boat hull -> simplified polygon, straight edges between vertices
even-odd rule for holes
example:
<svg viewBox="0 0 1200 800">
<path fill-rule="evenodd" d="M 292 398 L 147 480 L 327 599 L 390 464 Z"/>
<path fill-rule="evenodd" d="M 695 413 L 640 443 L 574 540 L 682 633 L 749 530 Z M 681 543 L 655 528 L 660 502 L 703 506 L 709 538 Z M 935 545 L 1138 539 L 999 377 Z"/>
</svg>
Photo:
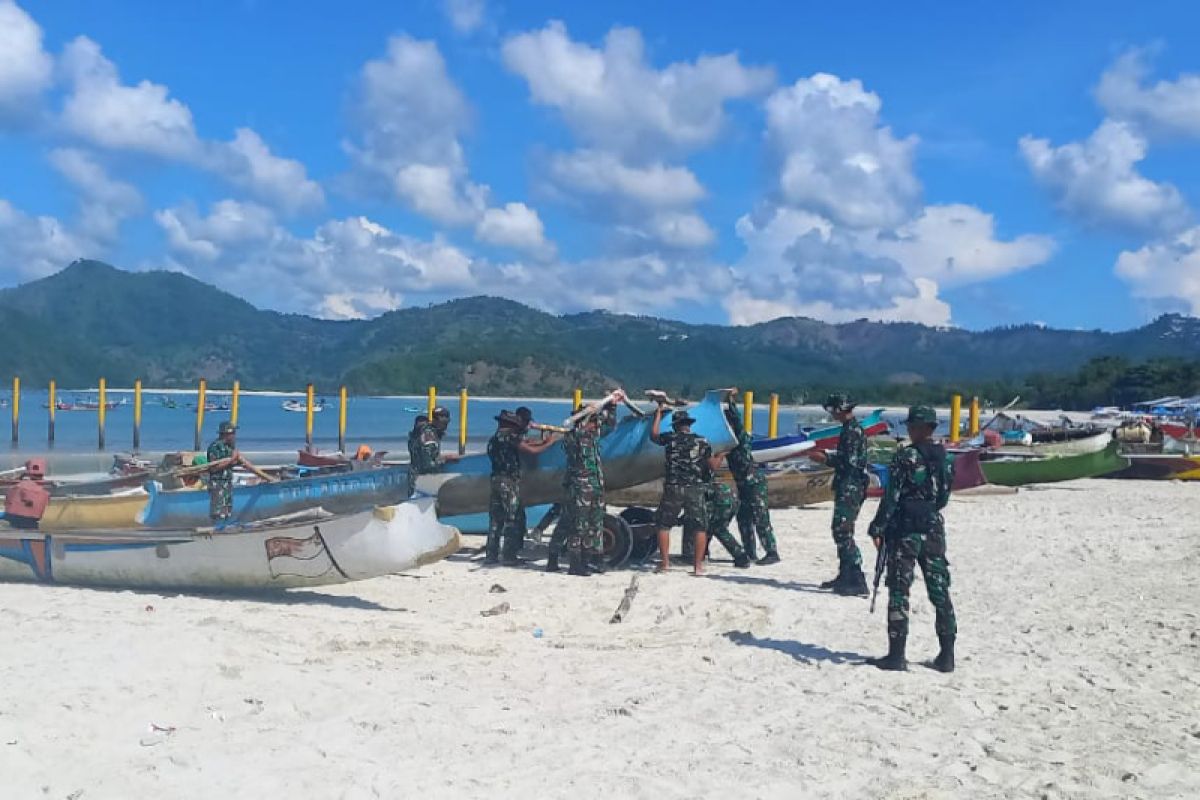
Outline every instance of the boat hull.
<svg viewBox="0 0 1200 800">
<path fill-rule="evenodd" d="M 245 524 L 318 507 L 333 513 L 346 513 L 374 505 L 386 505 L 399 502 L 409 495 L 408 467 L 389 467 L 381 469 L 336 473 L 233 488 L 233 513 L 229 525 Z M 145 527 L 158 528 L 188 528 L 203 527 L 210 524 L 208 492 L 200 490 L 163 490 L 155 481 L 146 485 L 150 496 L 137 522 Z"/>
<path fill-rule="evenodd" d="M 69 531 L 89 529 L 129 529 L 138 527 L 137 517 L 145 507 L 149 497 L 144 491 L 130 494 L 107 496 L 83 496 L 51 497 L 40 523 L 40 529 L 44 531 Z"/>
<path fill-rule="evenodd" d="M 834 471 L 830 469 L 804 470 L 786 469 L 767 473 L 769 507 L 773 509 L 801 507 L 833 499 L 832 483 Z M 636 506 L 654 508 L 661 502 L 663 488 L 662 479 L 658 479 L 638 486 L 608 493 L 606 499 L 610 505 L 627 507 Z M 733 485 L 732 476 L 722 475 L 721 480 L 728 484 Z"/>
<path fill-rule="evenodd" d="M 1200 456 L 1192 456 L 1168 454 L 1125 454 L 1130 463 L 1127 468 L 1110 474 L 1105 477 L 1127 479 L 1160 479 L 1193 481 L 1200 480 Z"/>
<path fill-rule="evenodd" d="M 1119 471 L 1129 467 L 1129 461 L 1118 453 L 1118 442 L 1112 441 L 1105 449 L 1097 452 L 1074 455 L 1016 459 L 1008 461 L 981 461 L 981 467 L 989 483 L 1011 486 L 1055 482 L 1100 476 Z"/>
<path fill-rule="evenodd" d="M 1103 451 L 1113 439 L 1110 431 L 1104 431 L 1086 437 L 1056 441 L 1048 441 L 1027 446 L 1015 445 L 1006 445 L 991 451 L 1001 455 L 1034 456 L 1052 456 L 1079 455 Z"/>
<path fill-rule="evenodd" d="M 841 423 L 810 431 L 806 435 L 808 440 L 813 442 L 816 448 L 824 450 L 831 450 L 836 449 L 841 431 Z M 867 437 L 880 436 L 888 432 L 888 424 L 883 419 L 883 409 L 876 409 L 859 421 Z"/>
<path fill-rule="evenodd" d="M 769 439 L 757 440 L 752 443 L 752 455 L 756 463 L 764 464 L 793 458 L 815 448 L 815 443 L 799 435 L 794 435 Z"/>
<path fill-rule="evenodd" d="M 351 514 L 293 523 L 266 524 L 234 532 L 208 534 L 194 530 L 132 531 L 101 531 L 70 533 L 0 530 L 0 580 L 127 588 L 254 591 L 334 584 L 367 579 L 410 569 L 445 558 L 460 547 L 460 532 L 437 521 L 432 497 Z"/>
<path fill-rule="evenodd" d="M 599 441 L 606 485 L 611 492 L 661 478 L 665 470 L 664 448 L 650 442 L 651 417 L 627 417 Z M 447 465 L 446 472 L 418 477 L 417 488 L 438 495 L 439 514 L 446 517 L 487 512 L 490 495 L 490 462 L 486 454 L 476 454 Z M 535 457 L 524 458 L 521 485 L 522 502 L 527 506 L 558 502 L 563 498 L 563 482 L 565 471 L 565 454 L 561 446 L 555 446 Z M 695 420 L 693 431 L 706 438 L 716 454 L 727 452 L 737 443 L 724 415 L 723 396 L 718 392 L 709 392 L 703 401 L 688 410 Z M 662 430 L 670 430 L 670 413 L 663 417 Z"/>
</svg>

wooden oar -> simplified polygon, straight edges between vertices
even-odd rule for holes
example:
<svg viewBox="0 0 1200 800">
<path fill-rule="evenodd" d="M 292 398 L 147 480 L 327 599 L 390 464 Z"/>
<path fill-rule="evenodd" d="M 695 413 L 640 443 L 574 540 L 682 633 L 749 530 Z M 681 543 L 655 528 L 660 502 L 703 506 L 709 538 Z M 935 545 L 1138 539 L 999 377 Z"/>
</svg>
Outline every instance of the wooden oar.
<svg viewBox="0 0 1200 800">
<path fill-rule="evenodd" d="M 618 401 L 623 393 L 619 389 L 611 392 L 599 401 L 593 403 L 581 409 L 569 417 L 565 420 L 563 426 L 569 428 L 573 426 L 585 417 L 600 412 L 607 404 L 619 402 Z"/>
<path fill-rule="evenodd" d="M 1020 401 L 1021 398 L 1019 394 L 1005 406 L 996 412 L 993 416 L 980 430 L 981 433 L 989 428 L 998 418 L 1000 414 L 1010 409 Z"/>
</svg>

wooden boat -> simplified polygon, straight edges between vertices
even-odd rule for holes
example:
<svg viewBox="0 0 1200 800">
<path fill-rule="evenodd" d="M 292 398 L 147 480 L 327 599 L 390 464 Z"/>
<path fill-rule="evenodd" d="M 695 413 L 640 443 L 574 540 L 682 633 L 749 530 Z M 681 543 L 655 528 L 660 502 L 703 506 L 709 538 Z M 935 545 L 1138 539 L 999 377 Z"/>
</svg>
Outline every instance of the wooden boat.
<svg viewBox="0 0 1200 800">
<path fill-rule="evenodd" d="M 620 420 L 615 429 L 601 439 L 600 448 L 607 488 L 611 492 L 662 478 L 665 470 L 664 449 L 649 440 L 652 417 L 630 417 Z M 474 454 L 447 465 L 445 472 L 417 477 L 416 486 L 423 491 L 437 494 L 439 514 L 449 516 L 485 512 L 488 507 L 490 491 L 490 463 L 486 454 Z M 558 502 L 563 499 L 563 479 L 565 467 L 565 454 L 562 447 L 553 447 L 539 455 L 525 460 L 521 489 L 522 499 L 527 506 Z M 688 411 L 695 421 L 692 430 L 706 438 L 716 454 L 727 452 L 737 443 L 724 415 L 724 394 L 710 391 L 702 401 L 692 406 Z M 663 417 L 662 430 L 669 432 L 671 413 Z"/>
<path fill-rule="evenodd" d="M 460 547 L 460 532 L 437 521 L 432 497 L 423 498 L 346 515 L 302 520 L 277 520 L 231 530 L 194 529 L 142 531 L 100 530 L 60 533 L 11 529 L 0 530 L 0 580 L 117 587 L 198 590 L 271 590 L 342 583 L 395 573 L 440 560 Z"/>
<path fill-rule="evenodd" d="M 1117 441 L 1111 441 L 1103 450 L 1084 454 L 1040 457 L 1006 456 L 993 460 L 991 454 L 984 455 L 981 465 L 984 474 L 990 483 L 1012 486 L 1063 481 L 1100 476 L 1125 469 L 1130 462 L 1119 454 Z"/>
<path fill-rule="evenodd" d="M 832 485 L 833 469 L 824 468 L 803 470 L 791 468 L 768 471 L 767 475 L 769 508 L 778 509 L 805 506 L 833 499 Z M 607 493 L 606 500 L 610 505 L 630 507 L 638 506 L 652 508 L 657 507 L 662 498 L 663 484 L 661 478 L 634 487 Z M 719 478 L 729 484 L 733 483 L 731 476 L 726 473 Z"/>
<path fill-rule="evenodd" d="M 303 413 L 307 411 L 307 406 L 306 402 L 295 400 L 286 400 L 281 405 L 283 410 L 296 413 Z M 312 411 L 316 412 L 322 412 L 325 408 L 325 401 L 322 399 L 314 403 Z"/>
<path fill-rule="evenodd" d="M 40 529 L 44 531 L 70 531 L 90 529 L 128 529 L 138 527 L 137 518 L 147 503 L 148 497 L 147 492 L 139 491 L 107 496 L 77 496 L 51 497 L 40 523 Z"/>
<path fill-rule="evenodd" d="M 831 425 L 804 431 L 803 435 L 810 441 L 814 442 L 814 446 L 819 449 L 836 449 L 841 430 L 841 423 Z M 877 409 L 860 420 L 860 424 L 866 436 L 870 437 L 883 435 L 888 431 L 888 424 L 883 419 L 883 409 Z"/>
<path fill-rule="evenodd" d="M 802 435 L 794 435 L 765 439 L 756 439 L 752 441 L 752 454 L 755 462 L 762 464 L 794 458 L 814 448 L 815 444 Z"/>
<path fill-rule="evenodd" d="M 138 472 L 101 478 L 95 480 L 77 481 L 57 479 L 45 480 L 43 484 L 53 497 L 61 497 L 89 495 L 94 496 L 102 496 L 125 490 L 142 486 L 153 474 L 149 469 Z M 5 490 L 19 479 L 24 469 L 18 469 L 0 479 L 0 491 Z"/>
<path fill-rule="evenodd" d="M 1160 479 L 1193 481 L 1200 480 L 1200 455 L 1188 455 L 1164 453 L 1123 453 L 1124 457 L 1129 460 L 1129 465 L 1126 469 L 1103 476 L 1105 477 L 1127 479 Z"/>
<path fill-rule="evenodd" d="M 1103 451 L 1113 439 L 1111 431 L 1103 431 L 1085 437 L 1037 443 L 1028 446 L 1008 445 L 992 449 L 991 454 L 1032 457 L 1049 456 L 1078 455 Z"/>
<path fill-rule="evenodd" d="M 351 461 L 342 453 L 329 454 L 319 454 L 303 449 L 297 450 L 297 464 L 303 467 L 317 468 L 347 466 Z"/>
<path fill-rule="evenodd" d="M 233 524 L 244 524 L 317 507 L 336 513 L 355 511 L 368 506 L 394 503 L 409 496 L 408 467 L 388 467 L 354 472 L 322 473 L 310 478 L 300 478 L 233 488 Z M 209 524 L 209 497 L 207 492 L 187 489 L 163 491 L 157 481 L 147 483 L 149 499 L 136 522 L 142 526 L 157 528 L 197 528 Z"/>
<path fill-rule="evenodd" d="M 981 468 L 981 457 L 984 451 L 978 448 L 948 448 L 948 453 L 952 459 L 953 467 L 953 476 L 952 493 L 966 491 L 986 484 L 987 480 Z M 889 465 L 871 463 L 871 471 L 878 477 L 878 485 L 871 484 L 867 492 L 867 497 L 882 497 L 889 477 Z"/>
<path fill-rule="evenodd" d="M 1181 422 L 1160 422 L 1159 426 L 1165 434 L 1175 439 L 1193 441 L 1198 437 L 1197 429 Z"/>
</svg>

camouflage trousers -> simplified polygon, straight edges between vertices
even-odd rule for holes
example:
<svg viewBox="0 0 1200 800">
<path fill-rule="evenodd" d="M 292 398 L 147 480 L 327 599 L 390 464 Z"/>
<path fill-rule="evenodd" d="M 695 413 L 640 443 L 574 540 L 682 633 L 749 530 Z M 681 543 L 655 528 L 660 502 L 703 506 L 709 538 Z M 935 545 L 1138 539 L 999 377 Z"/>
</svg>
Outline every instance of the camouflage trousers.
<svg viewBox="0 0 1200 800">
<path fill-rule="evenodd" d="M 839 563 L 839 573 L 861 569 L 862 559 L 861 553 L 854 540 L 856 522 L 865 498 L 866 486 L 860 483 L 848 483 L 836 487 L 832 520 L 832 537 L 836 547 Z"/>
<path fill-rule="evenodd" d="M 232 517 L 233 505 L 233 489 L 231 481 L 210 480 L 209 490 L 210 502 L 210 519 L 214 522 L 226 522 Z"/>
<path fill-rule="evenodd" d="M 715 537 L 736 560 L 746 554 L 743 548 L 730 532 L 729 525 L 737 514 L 739 503 L 734 491 L 725 483 L 716 483 L 708 491 L 710 536 Z"/>
<path fill-rule="evenodd" d="M 562 504 L 561 517 L 549 544 L 550 555 L 559 556 L 564 546 L 572 552 L 585 552 L 600 555 L 603 551 L 603 532 L 605 509 L 603 490 L 594 483 L 581 481 L 567 484 L 567 501 Z"/>
<path fill-rule="evenodd" d="M 944 529 L 939 525 L 923 531 L 910 531 L 888 538 L 887 585 L 889 590 L 888 611 L 888 638 L 907 637 L 909 629 L 909 599 L 916 566 L 920 566 L 925 582 L 928 597 L 935 610 L 935 630 L 939 637 L 956 635 L 956 618 L 950 595 L 951 579 L 947 561 Z"/>
<path fill-rule="evenodd" d="M 761 475 L 756 475 L 749 480 L 737 485 L 737 492 L 739 503 L 737 514 L 738 527 L 743 547 L 749 555 L 755 553 L 755 532 L 766 553 L 777 553 L 777 543 L 771 522 L 768 501 L 768 487 L 766 478 Z"/>
<path fill-rule="evenodd" d="M 489 528 L 487 544 L 487 554 L 490 559 L 498 556 L 502 540 L 505 558 L 515 557 L 523 547 L 524 528 L 523 509 L 520 501 L 519 480 L 503 476 L 492 476 L 489 506 Z"/>
</svg>

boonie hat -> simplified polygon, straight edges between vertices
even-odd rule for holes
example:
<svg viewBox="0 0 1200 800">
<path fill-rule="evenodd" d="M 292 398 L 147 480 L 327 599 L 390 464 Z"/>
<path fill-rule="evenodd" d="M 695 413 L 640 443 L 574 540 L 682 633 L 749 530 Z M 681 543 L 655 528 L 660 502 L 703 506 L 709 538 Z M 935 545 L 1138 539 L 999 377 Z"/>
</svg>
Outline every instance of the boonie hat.
<svg viewBox="0 0 1200 800">
<path fill-rule="evenodd" d="M 924 423 L 936 427 L 938 423 L 936 411 L 931 406 L 920 405 L 910 407 L 905 423 Z"/>
<path fill-rule="evenodd" d="M 219 424 L 218 435 L 223 435 L 236 432 L 238 428 L 230 421 L 225 421 Z"/>
<path fill-rule="evenodd" d="M 695 418 L 688 413 L 687 409 L 682 408 L 672 412 L 672 427 L 678 427 L 687 424 L 691 424 L 695 422 Z"/>
<path fill-rule="evenodd" d="M 852 409 L 857 406 L 857 402 L 851 395 L 844 393 L 833 393 L 828 396 L 822 405 L 823 408 L 834 413 L 838 413 Z"/>
</svg>

